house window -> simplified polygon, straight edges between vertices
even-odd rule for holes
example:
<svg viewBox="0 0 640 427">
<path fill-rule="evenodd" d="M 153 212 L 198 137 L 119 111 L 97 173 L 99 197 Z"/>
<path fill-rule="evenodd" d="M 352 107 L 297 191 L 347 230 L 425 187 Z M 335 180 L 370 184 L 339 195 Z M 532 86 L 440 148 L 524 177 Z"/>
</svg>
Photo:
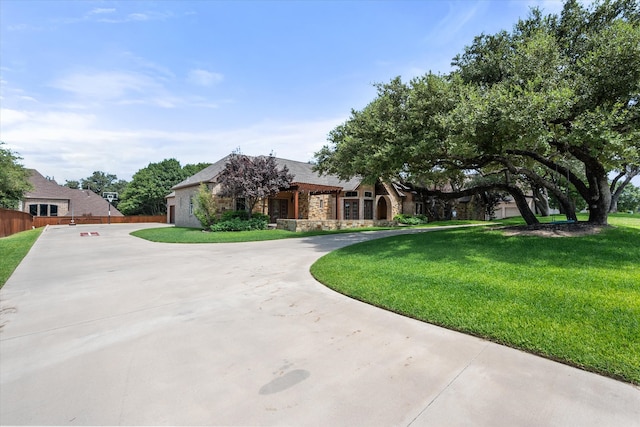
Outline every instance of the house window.
<svg viewBox="0 0 640 427">
<path fill-rule="evenodd" d="M 373 200 L 364 200 L 364 219 L 367 220 L 372 220 L 373 218 Z"/>
<path fill-rule="evenodd" d="M 355 220 L 359 219 L 359 204 L 358 200 L 344 200 L 344 220 Z"/>
<path fill-rule="evenodd" d="M 50 216 L 58 216 L 58 206 L 56 205 L 50 205 Z"/>
<path fill-rule="evenodd" d="M 424 214 L 424 207 L 422 202 L 416 202 L 415 205 L 415 215 L 420 215 Z"/>
<path fill-rule="evenodd" d="M 324 208 L 324 200 L 322 199 L 320 199 L 319 204 L 319 206 L 321 209 Z"/>
<path fill-rule="evenodd" d="M 44 204 L 40 204 L 39 206 L 40 212 L 40 216 L 48 216 L 48 206 L 50 205 Z"/>
<path fill-rule="evenodd" d="M 364 197 L 368 198 L 372 198 L 373 196 L 373 192 L 369 191 L 365 191 L 364 193 Z"/>
<path fill-rule="evenodd" d="M 345 197 L 358 197 L 358 192 L 356 191 L 349 191 L 345 192 Z"/>
<path fill-rule="evenodd" d="M 245 198 L 236 198 L 236 203 L 235 210 L 238 211 L 245 211 L 246 209 L 246 205 Z"/>
<path fill-rule="evenodd" d="M 193 209 L 194 207 L 193 202 L 194 201 L 190 200 L 189 207 L 189 214 L 192 215 L 193 215 Z"/>
<path fill-rule="evenodd" d="M 30 204 L 29 207 L 29 211 L 30 215 L 35 216 L 39 215 L 38 214 L 38 205 L 36 204 Z"/>
</svg>

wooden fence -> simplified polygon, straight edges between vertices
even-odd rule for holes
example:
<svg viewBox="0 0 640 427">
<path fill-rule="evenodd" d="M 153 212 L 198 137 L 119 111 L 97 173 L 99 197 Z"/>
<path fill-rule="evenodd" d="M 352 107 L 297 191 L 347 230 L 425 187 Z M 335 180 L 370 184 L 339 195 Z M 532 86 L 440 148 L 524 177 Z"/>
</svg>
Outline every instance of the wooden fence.
<svg viewBox="0 0 640 427">
<path fill-rule="evenodd" d="M 166 223 L 167 219 L 166 215 L 145 216 L 86 216 L 73 217 L 69 216 L 53 217 L 34 217 L 28 213 L 0 208 L 0 238 L 23 231 L 48 225 L 67 225 L 72 223 L 80 225 L 85 224 L 148 223 Z"/>
<path fill-rule="evenodd" d="M 33 226 L 33 217 L 28 213 L 19 211 L 0 208 L 0 237 L 4 237 L 23 231 L 31 229 Z"/>
<path fill-rule="evenodd" d="M 167 219 L 166 215 L 158 215 L 154 216 L 80 216 L 73 217 L 69 216 L 53 217 L 34 217 L 34 227 L 41 227 L 47 225 L 67 225 L 73 223 L 78 225 L 87 224 L 99 224 L 134 223 L 166 223 Z"/>
</svg>

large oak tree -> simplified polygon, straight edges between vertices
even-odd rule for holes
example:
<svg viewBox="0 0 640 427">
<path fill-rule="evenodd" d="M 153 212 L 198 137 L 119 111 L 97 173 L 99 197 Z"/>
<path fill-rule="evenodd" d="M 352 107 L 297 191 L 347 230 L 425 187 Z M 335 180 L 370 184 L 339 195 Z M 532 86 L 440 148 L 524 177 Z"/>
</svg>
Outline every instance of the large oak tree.
<svg viewBox="0 0 640 427">
<path fill-rule="evenodd" d="M 570 198 L 569 186 L 587 202 L 590 223 L 606 224 L 612 200 L 612 187 L 607 178 L 612 171 L 622 171 L 621 184 L 640 163 L 640 11 L 637 2 L 627 0 L 611 1 L 584 7 L 574 0 L 568 0 L 560 15 L 544 15 L 536 9 L 509 32 L 478 36 L 452 63 L 457 68 L 448 75 L 429 74 L 405 84 L 399 78 L 378 86 L 378 97 L 360 111 L 353 111 L 349 120 L 332 131 L 327 145 L 316 154 L 318 169 L 345 177 L 361 175 L 367 178 L 398 178 L 425 184 L 437 177 L 460 180 L 460 175 L 473 171 L 491 179 L 481 184 L 511 193 L 529 224 L 537 221 L 525 204 L 521 188 L 528 188 L 554 195 L 569 219 L 575 219 L 575 202 Z M 474 186 L 468 186 L 462 190 L 447 193 L 449 197 L 474 193 Z"/>
</svg>

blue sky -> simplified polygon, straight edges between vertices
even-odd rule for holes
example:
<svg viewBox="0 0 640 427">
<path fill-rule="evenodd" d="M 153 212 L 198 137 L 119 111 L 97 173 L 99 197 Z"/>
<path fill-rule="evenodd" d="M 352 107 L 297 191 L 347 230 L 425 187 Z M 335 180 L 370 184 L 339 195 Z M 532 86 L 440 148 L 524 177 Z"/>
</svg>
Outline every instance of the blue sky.
<svg viewBox="0 0 640 427">
<path fill-rule="evenodd" d="M 174 157 L 183 163 L 214 162 L 237 148 L 249 155 L 270 154 L 307 162 L 326 142 L 326 134 L 348 118 L 351 109 L 361 109 L 376 96 L 372 84 L 401 76 L 406 80 L 429 71 L 450 72 L 450 60 L 479 34 L 511 29 L 519 17 L 525 17 L 532 5 L 557 14 L 563 5 L 558 1 L 513 0 L 487 1 L 112 1 L 0 0 L 0 60 L 1 82 L 0 139 L 24 158 L 21 163 L 61 182 L 87 177 L 97 169 L 130 181 L 135 172 L 151 163 Z"/>
</svg>

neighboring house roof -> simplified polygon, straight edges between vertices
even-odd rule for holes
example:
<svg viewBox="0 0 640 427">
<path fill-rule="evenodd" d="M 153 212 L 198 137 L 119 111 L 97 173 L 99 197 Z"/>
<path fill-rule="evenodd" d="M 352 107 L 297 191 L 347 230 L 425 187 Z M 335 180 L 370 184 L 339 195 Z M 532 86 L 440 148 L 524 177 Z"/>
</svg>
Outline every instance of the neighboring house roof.
<svg viewBox="0 0 640 427">
<path fill-rule="evenodd" d="M 362 181 L 359 177 L 346 181 L 340 180 L 336 175 L 321 175 L 314 171 L 313 164 L 280 158 L 275 158 L 278 168 L 281 169 L 284 165 L 294 177 L 292 183 L 317 185 L 327 187 L 340 187 L 346 191 L 356 190 Z M 172 187 L 172 190 L 198 185 L 203 182 L 208 183 L 214 183 L 219 175 L 224 169 L 230 155 L 223 158 L 206 168 Z"/>
<path fill-rule="evenodd" d="M 25 193 L 25 206 L 38 200 L 58 200 L 70 202 L 70 208 L 75 216 L 91 215 L 94 216 L 107 216 L 109 213 L 109 205 L 107 201 L 90 190 L 83 190 L 73 189 L 57 184 L 55 180 L 46 178 L 37 171 L 30 169 L 31 174 L 29 180 L 33 187 L 32 191 Z M 111 216 L 124 216 L 112 205 L 110 209 Z"/>
</svg>

